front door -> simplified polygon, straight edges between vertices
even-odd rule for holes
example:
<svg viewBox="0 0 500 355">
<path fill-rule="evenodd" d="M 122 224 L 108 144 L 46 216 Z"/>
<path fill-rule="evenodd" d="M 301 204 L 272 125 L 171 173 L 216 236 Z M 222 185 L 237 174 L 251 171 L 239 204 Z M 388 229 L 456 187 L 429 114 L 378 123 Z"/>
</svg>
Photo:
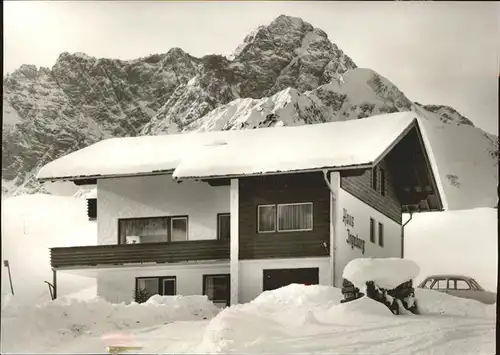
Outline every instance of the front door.
<svg viewBox="0 0 500 355">
<path fill-rule="evenodd" d="M 271 269 L 263 270 L 263 291 L 272 290 L 292 284 L 292 283 L 310 285 L 315 284 L 319 284 L 319 268 L 295 268 L 293 269 Z"/>
</svg>

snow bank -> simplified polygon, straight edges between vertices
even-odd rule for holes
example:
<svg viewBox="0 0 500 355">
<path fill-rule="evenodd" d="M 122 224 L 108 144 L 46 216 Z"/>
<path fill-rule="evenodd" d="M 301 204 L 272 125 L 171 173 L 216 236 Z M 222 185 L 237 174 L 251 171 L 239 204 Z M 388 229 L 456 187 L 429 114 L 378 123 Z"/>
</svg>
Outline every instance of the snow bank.
<svg viewBox="0 0 500 355">
<path fill-rule="evenodd" d="M 112 304 L 100 298 L 96 298 L 86 301 L 60 299 L 37 306 L 28 306 L 11 301 L 3 310 L 2 315 L 3 329 L 2 346 L 4 351 L 36 352 L 36 349 L 53 346 L 63 341 L 83 335 L 99 336 L 119 330 L 123 331 L 180 321 L 208 319 L 216 315 L 220 310 L 205 296 L 156 296 L 143 304 L 133 303 L 129 305 L 121 304 Z"/>
<path fill-rule="evenodd" d="M 327 286 L 315 285 L 308 286 L 297 284 L 292 284 L 275 290 L 263 292 L 255 299 L 249 303 L 228 307 L 211 320 L 205 331 L 202 341 L 198 349 L 199 352 L 219 353 L 224 352 L 244 352 L 248 350 L 247 346 L 253 346 L 263 338 L 279 338 L 288 335 L 292 329 L 316 323 L 317 319 L 312 312 L 322 313 L 334 305 L 339 304 L 342 297 L 339 289 Z M 252 339 L 252 343 L 248 344 L 248 339 Z"/>
<path fill-rule="evenodd" d="M 301 307 L 311 307 L 323 306 L 326 304 L 340 304 L 340 301 L 343 297 L 339 288 L 334 288 L 329 286 L 315 285 L 290 284 L 290 285 L 275 290 L 262 292 L 257 298 L 249 303 L 256 306 L 273 307 L 273 308 L 280 307 L 292 307 L 296 308 Z"/>
<path fill-rule="evenodd" d="M 438 314 L 443 315 L 451 315 L 456 316 L 488 318 L 495 317 L 496 313 L 496 304 L 490 305 L 486 305 L 480 302 L 474 300 L 456 297 L 447 294 L 432 290 L 420 289 L 417 288 L 415 292 L 419 308 L 422 315 L 434 315 Z"/>
<path fill-rule="evenodd" d="M 405 256 L 419 264 L 421 271 L 414 281 L 418 284 L 426 277 L 433 274 L 460 274 L 472 277 L 478 281 L 483 288 L 490 291 L 496 292 L 497 288 L 498 256 L 498 224 L 497 209 L 491 208 L 476 208 L 478 209 L 413 214 L 413 220 L 405 226 Z M 408 216 L 403 218 L 406 222 Z"/>
<path fill-rule="evenodd" d="M 408 259 L 392 258 L 359 258 L 353 260 L 346 265 L 343 272 L 343 277 L 351 282 L 361 290 L 365 289 L 367 281 L 374 281 L 377 286 L 387 289 L 392 289 L 407 281 L 414 279 L 419 273 L 420 269 L 416 263 Z"/>
</svg>

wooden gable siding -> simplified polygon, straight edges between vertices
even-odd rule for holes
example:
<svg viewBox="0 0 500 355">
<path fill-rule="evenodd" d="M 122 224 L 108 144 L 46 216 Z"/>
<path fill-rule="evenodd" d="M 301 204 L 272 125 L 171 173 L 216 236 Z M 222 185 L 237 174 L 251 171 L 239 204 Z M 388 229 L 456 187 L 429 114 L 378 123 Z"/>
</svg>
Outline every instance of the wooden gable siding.
<svg viewBox="0 0 500 355">
<path fill-rule="evenodd" d="M 329 200 L 330 192 L 323 178 L 322 173 L 312 173 L 288 174 L 256 177 L 241 178 L 239 184 L 239 259 L 248 259 L 278 258 L 295 257 L 313 257 L 329 255 L 329 237 L 330 229 L 329 224 L 330 204 Z M 257 233 L 257 213 L 259 205 L 291 203 L 298 203 L 302 202 L 313 202 L 313 231 Z"/>
<path fill-rule="evenodd" d="M 372 188 L 372 169 L 366 169 L 361 173 L 358 171 L 345 171 L 341 172 L 341 188 L 343 189 L 388 217 L 400 224 L 402 220 L 402 214 L 401 204 L 397 196 L 393 181 L 386 161 L 382 160 L 377 167 L 383 169 L 385 173 L 385 196 L 381 194 L 380 190 L 381 182 L 379 173 L 377 180 L 377 190 Z"/>
</svg>

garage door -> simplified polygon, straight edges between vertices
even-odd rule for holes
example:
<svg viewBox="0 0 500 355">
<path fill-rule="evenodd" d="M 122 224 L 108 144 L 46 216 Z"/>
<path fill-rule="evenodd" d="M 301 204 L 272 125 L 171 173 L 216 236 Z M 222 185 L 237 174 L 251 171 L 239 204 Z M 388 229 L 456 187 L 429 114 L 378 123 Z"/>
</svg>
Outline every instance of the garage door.
<svg viewBox="0 0 500 355">
<path fill-rule="evenodd" d="M 319 283 L 319 268 L 295 268 L 291 269 L 269 269 L 263 270 L 263 291 L 271 290 L 286 286 L 293 283 L 310 285 Z"/>
</svg>

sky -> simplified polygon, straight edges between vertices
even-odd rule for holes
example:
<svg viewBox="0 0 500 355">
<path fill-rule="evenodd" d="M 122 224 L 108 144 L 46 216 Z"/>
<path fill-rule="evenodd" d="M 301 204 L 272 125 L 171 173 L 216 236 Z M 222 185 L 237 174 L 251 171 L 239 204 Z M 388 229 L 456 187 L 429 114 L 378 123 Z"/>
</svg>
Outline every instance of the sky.
<svg viewBox="0 0 500 355">
<path fill-rule="evenodd" d="M 83 52 L 91 56 L 127 60 L 167 51 L 173 47 L 179 47 L 196 57 L 211 54 L 230 54 L 243 40 L 246 35 L 260 25 L 266 25 L 281 14 L 299 17 L 326 32 L 330 40 L 351 57 L 359 67 L 371 68 L 391 81 L 412 100 L 424 104 L 441 104 L 453 107 L 479 127 L 492 133 L 498 134 L 498 90 L 500 35 L 500 2 L 370 2 L 358 1 L 339 2 L 291 1 L 263 2 L 201 1 L 187 2 L 167 1 L 4 1 L 4 74 L 12 72 L 22 64 L 52 67 L 61 52 Z"/>
</svg>

